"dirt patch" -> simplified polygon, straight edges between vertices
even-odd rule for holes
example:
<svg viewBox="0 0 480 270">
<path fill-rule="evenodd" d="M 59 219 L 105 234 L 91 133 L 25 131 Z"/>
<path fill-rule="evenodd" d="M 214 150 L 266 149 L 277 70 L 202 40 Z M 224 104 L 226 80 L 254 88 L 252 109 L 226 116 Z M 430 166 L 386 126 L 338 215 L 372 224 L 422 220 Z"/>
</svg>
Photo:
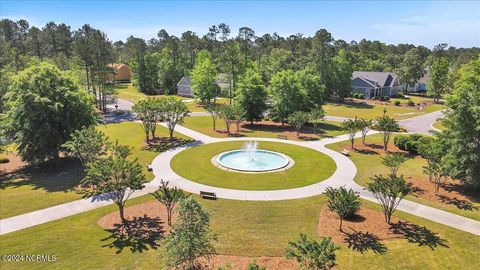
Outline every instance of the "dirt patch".
<svg viewBox="0 0 480 270">
<path fill-rule="evenodd" d="M 370 143 L 368 141 L 368 137 L 366 143 L 366 144 L 361 143 L 356 141 L 354 145 L 354 149 L 353 151 L 363 154 L 370 154 L 379 155 L 389 153 L 401 153 L 406 155 L 409 153 L 408 152 L 401 150 L 396 146 L 394 145 L 393 140 L 389 140 L 391 141 L 388 145 L 388 150 L 386 151 L 384 150 L 384 146 L 380 144 Z M 341 144 L 341 149 L 346 149 L 351 150 L 351 146 L 350 142 L 349 142 L 342 145 Z"/>
<path fill-rule="evenodd" d="M 406 177 L 406 181 L 412 183 L 414 189 L 413 196 L 424 198 L 429 201 L 453 205 L 460 209 L 470 211 L 480 211 L 480 207 L 476 206 L 476 203 L 480 202 L 480 192 L 475 192 L 473 188 L 469 188 L 455 180 L 447 179 L 440 188 L 437 196 L 435 193 L 435 184 L 429 181 L 427 177 L 420 177 L 416 178 L 410 177 Z"/>
<path fill-rule="evenodd" d="M 328 236 L 332 237 L 332 240 L 337 243 L 348 244 L 352 241 L 351 237 L 357 237 L 361 235 L 369 236 L 378 240 L 386 240 L 400 237 L 396 234 L 391 230 L 391 226 L 385 222 L 383 213 L 381 212 L 362 207 L 354 217 L 344 220 L 342 227 L 343 233 L 339 229 L 339 224 L 340 222 L 336 214 L 328 209 L 328 206 L 324 205 L 321 209 L 317 231 L 322 236 Z M 392 217 L 392 223 L 395 223 L 399 221 L 396 217 Z"/>
<path fill-rule="evenodd" d="M 158 152 L 164 152 L 171 149 L 182 146 L 186 144 L 195 141 L 192 139 L 185 139 L 174 137 L 171 141 L 169 137 L 156 137 L 149 140 L 148 143 L 145 140 L 142 144 L 142 149 Z"/>
<path fill-rule="evenodd" d="M 285 136 L 290 139 L 297 138 L 297 134 L 295 129 L 291 126 L 286 123 L 282 126 L 281 122 L 265 121 L 261 121 L 252 123 L 248 122 L 243 122 L 239 124 L 240 129 L 238 132 L 236 125 L 232 124 L 230 131 L 232 132 L 229 136 L 226 130 L 217 130 L 216 132 L 225 136 L 237 137 L 241 137 L 245 136 L 250 133 L 255 132 L 267 132 Z M 328 123 L 322 122 L 317 125 L 316 133 L 314 133 L 313 125 L 307 124 L 301 129 L 299 134 L 298 139 L 308 141 L 313 140 L 317 140 L 325 136 L 325 129 L 332 130 L 340 130 L 341 128 L 337 126 Z"/>
<path fill-rule="evenodd" d="M 204 267 L 203 269 L 213 270 L 222 267 L 226 269 L 238 270 L 242 270 L 247 269 L 248 265 L 254 261 L 256 261 L 259 266 L 264 267 L 269 270 L 293 270 L 298 269 L 296 261 L 287 259 L 283 257 L 245 257 L 241 256 L 221 255 L 214 255 L 208 262 L 202 259 L 200 262 Z"/>
<path fill-rule="evenodd" d="M 146 219 L 146 218 L 158 221 L 159 225 L 161 225 L 162 229 L 168 233 L 171 230 L 167 223 L 167 214 L 165 206 L 156 200 L 152 200 L 144 203 L 125 208 L 124 214 L 126 219 L 130 221 L 141 218 Z M 108 230 L 117 228 L 121 221 L 118 211 L 115 211 L 101 218 L 98 222 L 100 226 Z M 175 220 L 175 214 L 173 218 Z"/>
</svg>

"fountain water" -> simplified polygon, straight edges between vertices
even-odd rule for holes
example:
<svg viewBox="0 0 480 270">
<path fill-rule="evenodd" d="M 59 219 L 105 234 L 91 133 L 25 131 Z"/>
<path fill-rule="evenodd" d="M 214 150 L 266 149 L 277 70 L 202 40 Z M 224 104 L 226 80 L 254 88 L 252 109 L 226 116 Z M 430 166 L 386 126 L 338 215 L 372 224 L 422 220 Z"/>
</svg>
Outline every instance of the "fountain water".
<svg viewBox="0 0 480 270">
<path fill-rule="evenodd" d="M 242 145 L 241 149 L 225 152 L 218 155 L 216 162 L 226 168 L 240 171 L 259 172 L 271 171 L 286 167 L 289 163 L 289 159 L 284 155 L 276 152 L 258 149 L 259 141 L 248 141 Z"/>
<path fill-rule="evenodd" d="M 244 143 L 242 147 L 242 150 L 246 152 L 244 153 L 247 153 L 249 160 L 253 160 L 254 159 L 254 155 L 258 147 L 258 141 L 249 141 L 245 143 Z"/>
</svg>

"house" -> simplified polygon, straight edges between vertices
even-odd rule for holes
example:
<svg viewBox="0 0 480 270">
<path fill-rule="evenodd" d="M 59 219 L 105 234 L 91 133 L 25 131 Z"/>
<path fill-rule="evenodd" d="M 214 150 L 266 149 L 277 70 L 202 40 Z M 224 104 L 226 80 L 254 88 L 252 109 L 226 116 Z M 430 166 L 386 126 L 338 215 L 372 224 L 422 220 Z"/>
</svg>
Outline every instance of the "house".
<svg viewBox="0 0 480 270">
<path fill-rule="evenodd" d="M 177 84 L 177 95 L 187 97 L 194 97 L 194 95 L 193 91 L 191 87 L 191 78 L 187 76 L 185 76 L 181 78 L 181 79 Z M 216 83 L 219 88 L 221 93 L 218 94 L 224 93 L 229 89 L 230 85 L 229 81 L 228 80 L 228 76 L 225 74 L 220 74 L 217 76 Z"/>
<path fill-rule="evenodd" d="M 130 82 L 131 80 L 131 73 L 132 73 L 130 68 L 128 65 L 120 63 L 113 63 L 109 66 L 113 69 L 114 74 L 111 80 L 115 82 Z"/>
<path fill-rule="evenodd" d="M 393 96 L 397 94 L 401 90 L 401 86 L 398 81 L 397 77 L 394 73 L 386 72 L 359 71 L 358 71 L 354 71 L 352 75 L 351 85 L 352 91 L 363 94 L 365 98 L 373 98 L 381 96 Z"/>
<path fill-rule="evenodd" d="M 413 87 L 414 88 L 410 87 L 409 88 L 408 90 L 412 92 L 423 93 L 427 91 L 428 89 L 428 82 L 430 78 L 430 72 L 429 68 L 426 68 L 423 73 L 423 75 L 419 80 Z"/>
</svg>

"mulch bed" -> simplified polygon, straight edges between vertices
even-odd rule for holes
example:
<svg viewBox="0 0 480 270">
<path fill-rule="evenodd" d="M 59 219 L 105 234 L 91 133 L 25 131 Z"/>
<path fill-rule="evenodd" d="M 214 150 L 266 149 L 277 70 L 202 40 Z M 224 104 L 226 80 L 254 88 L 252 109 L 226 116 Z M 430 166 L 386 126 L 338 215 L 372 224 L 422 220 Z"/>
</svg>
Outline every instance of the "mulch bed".
<svg viewBox="0 0 480 270">
<path fill-rule="evenodd" d="M 0 166 L 0 175 L 3 175 L 13 173 L 20 170 L 26 166 L 26 163 L 21 160 L 19 156 L 13 153 L 9 153 L 3 156 L 7 158 L 8 158 L 10 162 L 6 163 L 1 163 Z"/>
<path fill-rule="evenodd" d="M 156 137 L 149 140 L 148 143 L 145 141 L 143 142 L 142 147 L 144 149 L 159 152 L 163 152 L 186 144 L 195 141 L 192 139 L 183 139 L 175 137 L 174 137 L 171 141 L 169 137 Z"/>
<path fill-rule="evenodd" d="M 356 237 L 363 236 L 373 238 L 377 240 L 384 240 L 397 238 L 401 237 L 397 234 L 393 233 L 391 226 L 385 222 L 383 212 L 372 210 L 367 208 L 361 207 L 357 214 L 351 218 L 343 220 L 342 228 L 343 232 L 339 230 L 340 221 L 335 213 L 329 210 L 325 204 L 321 209 L 319 216 L 319 222 L 317 228 L 317 232 L 322 236 L 330 236 L 335 243 L 348 244 Z M 396 223 L 400 220 L 392 216 L 392 223 Z"/>
</svg>

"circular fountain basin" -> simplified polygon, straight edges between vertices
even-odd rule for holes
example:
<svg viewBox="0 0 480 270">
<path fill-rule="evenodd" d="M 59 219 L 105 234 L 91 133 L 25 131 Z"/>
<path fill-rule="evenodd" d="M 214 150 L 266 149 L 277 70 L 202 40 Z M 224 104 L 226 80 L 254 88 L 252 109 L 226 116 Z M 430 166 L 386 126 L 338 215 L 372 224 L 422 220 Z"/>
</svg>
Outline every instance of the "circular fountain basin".
<svg viewBox="0 0 480 270">
<path fill-rule="evenodd" d="M 290 164 L 290 159 L 286 156 L 280 153 L 275 152 L 266 150 L 257 150 L 253 151 L 241 150 L 234 150 L 219 154 L 216 159 L 216 162 L 222 166 L 229 169 L 246 172 L 262 172 L 273 171 L 281 169 L 285 167 Z"/>
</svg>

